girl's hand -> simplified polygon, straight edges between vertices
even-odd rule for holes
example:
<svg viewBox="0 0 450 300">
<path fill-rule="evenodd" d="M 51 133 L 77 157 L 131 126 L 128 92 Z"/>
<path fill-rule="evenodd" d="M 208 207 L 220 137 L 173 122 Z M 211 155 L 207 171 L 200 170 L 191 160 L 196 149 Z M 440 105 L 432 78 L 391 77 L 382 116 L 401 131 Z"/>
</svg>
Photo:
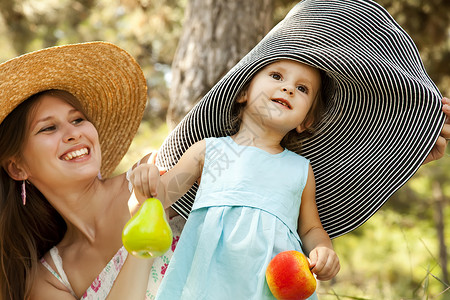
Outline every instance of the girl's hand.
<svg viewBox="0 0 450 300">
<path fill-rule="evenodd" d="M 443 105 L 442 110 L 446 116 L 446 120 L 439 137 L 434 146 L 429 154 L 426 158 L 423 164 L 425 164 L 431 161 L 439 159 L 444 156 L 447 143 L 450 138 L 450 99 L 444 97 L 442 100 Z"/>
<path fill-rule="evenodd" d="M 153 197 L 157 198 L 157 188 L 159 184 L 160 180 L 160 173 L 158 168 L 153 164 L 141 164 L 132 171 L 130 175 L 130 180 L 135 190 L 136 195 L 139 199 L 138 195 L 143 196 L 145 199 Z"/>
<path fill-rule="evenodd" d="M 312 250 L 309 254 L 310 264 L 310 268 L 313 273 L 316 274 L 318 280 L 329 280 L 336 276 L 340 269 L 340 265 L 338 257 L 336 253 L 331 249 L 327 247 L 317 247 Z"/>
</svg>

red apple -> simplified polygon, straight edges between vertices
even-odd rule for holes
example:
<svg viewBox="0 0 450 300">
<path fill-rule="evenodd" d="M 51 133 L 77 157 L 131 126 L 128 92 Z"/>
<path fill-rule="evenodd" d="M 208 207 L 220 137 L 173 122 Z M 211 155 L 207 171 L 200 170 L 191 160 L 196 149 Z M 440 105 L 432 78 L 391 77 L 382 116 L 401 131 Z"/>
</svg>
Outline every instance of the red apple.
<svg viewBox="0 0 450 300">
<path fill-rule="evenodd" d="M 309 268 L 309 264 L 307 258 L 303 253 L 293 250 L 289 251 L 285 251 L 278 254 L 271 260 L 266 270 L 266 279 L 269 287 L 274 297 L 279 300 L 299 300 L 306 299 L 314 293 L 317 284 L 315 278 Z"/>
</svg>

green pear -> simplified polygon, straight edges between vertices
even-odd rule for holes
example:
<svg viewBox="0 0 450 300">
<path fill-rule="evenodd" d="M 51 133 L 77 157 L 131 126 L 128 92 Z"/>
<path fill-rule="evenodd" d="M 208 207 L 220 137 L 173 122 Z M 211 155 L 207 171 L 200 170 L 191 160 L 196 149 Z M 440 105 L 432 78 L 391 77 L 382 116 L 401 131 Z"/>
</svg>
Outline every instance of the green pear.
<svg viewBox="0 0 450 300">
<path fill-rule="evenodd" d="M 138 211 L 125 225 L 122 234 L 122 241 L 125 248 L 128 252 L 137 257 L 144 258 L 154 258 L 162 255 L 168 250 L 172 243 L 172 231 L 166 219 L 166 214 L 160 201 L 155 198 L 148 198 L 141 206 Z"/>
</svg>

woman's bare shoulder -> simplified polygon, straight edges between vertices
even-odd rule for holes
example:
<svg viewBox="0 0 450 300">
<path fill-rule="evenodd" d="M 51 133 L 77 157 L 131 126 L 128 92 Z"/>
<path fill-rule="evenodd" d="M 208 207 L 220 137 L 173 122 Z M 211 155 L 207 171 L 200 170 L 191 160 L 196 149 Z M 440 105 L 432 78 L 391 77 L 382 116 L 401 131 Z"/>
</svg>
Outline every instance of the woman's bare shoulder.
<svg viewBox="0 0 450 300">
<path fill-rule="evenodd" d="M 57 299 L 66 300 L 71 300 L 75 299 L 65 285 L 57 279 L 43 264 L 39 262 L 38 264 L 36 276 L 31 288 L 30 295 L 28 299 L 31 300 Z"/>
</svg>

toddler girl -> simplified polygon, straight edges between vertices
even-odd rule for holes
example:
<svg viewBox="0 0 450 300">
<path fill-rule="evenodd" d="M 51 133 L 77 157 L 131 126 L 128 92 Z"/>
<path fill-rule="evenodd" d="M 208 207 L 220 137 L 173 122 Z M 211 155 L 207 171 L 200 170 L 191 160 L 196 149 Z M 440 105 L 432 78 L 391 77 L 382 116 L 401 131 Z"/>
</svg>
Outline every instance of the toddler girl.
<svg viewBox="0 0 450 300">
<path fill-rule="evenodd" d="M 313 130 L 321 104 L 320 93 L 321 83 L 320 74 L 317 69 L 292 60 L 279 60 L 264 67 L 255 75 L 236 101 L 242 108 L 239 113 L 240 124 L 238 132 L 231 136 L 201 140 L 189 148 L 176 165 L 158 180 L 157 167 L 151 164 L 144 164 L 134 169 L 131 178 L 137 196 L 142 199 L 153 196 L 159 198 L 167 208 L 181 197 L 196 181 L 200 184 L 192 210 L 170 264 L 157 295 L 157 299 L 274 299 L 265 280 L 265 271 L 268 264 L 275 255 L 286 250 L 304 251 L 309 257 L 311 271 L 321 280 L 329 280 L 339 272 L 339 261 L 329 237 L 321 225 L 315 201 L 315 182 L 312 167 L 307 159 L 282 147 L 283 139 L 293 132 L 300 134 Z"/>
</svg>

